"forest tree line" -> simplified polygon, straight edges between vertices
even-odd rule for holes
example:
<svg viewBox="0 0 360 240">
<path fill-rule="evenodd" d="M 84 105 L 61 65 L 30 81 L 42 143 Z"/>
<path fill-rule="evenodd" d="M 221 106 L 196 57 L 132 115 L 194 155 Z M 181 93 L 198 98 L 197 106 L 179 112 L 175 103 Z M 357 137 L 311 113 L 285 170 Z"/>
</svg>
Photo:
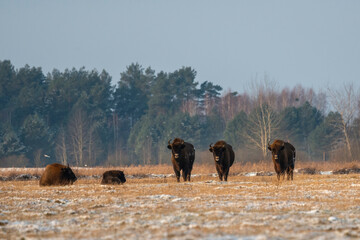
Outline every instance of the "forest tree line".
<svg viewBox="0 0 360 240">
<path fill-rule="evenodd" d="M 298 159 L 306 161 L 340 160 L 345 161 L 357 160 L 360 152 L 360 134 L 359 95 L 351 84 L 344 85 L 343 89 L 330 89 L 317 93 L 311 88 L 304 88 L 300 85 L 293 88 L 281 88 L 266 76 L 262 79 L 251 81 L 246 92 L 240 93 L 229 90 L 224 91 L 221 86 L 207 81 L 200 83 L 196 82 L 196 71 L 190 67 L 183 67 L 173 72 L 157 72 L 149 67 L 145 68 L 136 63 L 130 64 L 122 74 L 116 86 L 112 85 L 112 78 L 105 70 L 67 69 L 62 72 L 56 69 L 45 75 L 40 67 L 31 67 L 27 65 L 16 70 L 9 60 L 0 61 L 0 167 L 22 166 L 35 167 L 42 167 L 51 162 L 56 162 L 78 166 L 115 166 L 170 163 L 170 153 L 166 147 L 169 140 L 179 137 L 193 144 L 197 150 L 195 162 L 202 163 L 211 162 L 211 155 L 208 151 L 209 144 L 223 139 L 234 147 L 237 161 L 244 162 L 249 161 L 254 162 L 269 159 L 267 144 L 277 138 L 291 142 L 297 149 Z"/>
</svg>

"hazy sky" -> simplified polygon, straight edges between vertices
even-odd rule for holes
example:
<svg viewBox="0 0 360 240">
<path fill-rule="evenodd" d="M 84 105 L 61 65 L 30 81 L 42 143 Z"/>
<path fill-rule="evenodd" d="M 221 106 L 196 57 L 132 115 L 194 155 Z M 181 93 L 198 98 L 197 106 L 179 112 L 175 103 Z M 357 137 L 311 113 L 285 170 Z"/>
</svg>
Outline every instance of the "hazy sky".
<svg viewBox="0 0 360 240">
<path fill-rule="evenodd" d="M 325 0 L 274 1 L 265 0 L 231 1 L 191 0 L 187 1 L 157 0 L 96 1 L 86 0 L 36 1 L 0 0 L 0 60 L 9 59 L 17 69 L 27 64 L 42 68 L 45 74 L 56 68 L 62 71 L 66 68 L 79 68 L 83 66 L 88 70 L 96 69 L 100 72 L 103 68 L 112 76 L 114 85 L 119 81 L 120 75 L 130 63 L 137 62 L 145 68 L 149 66 L 157 72 L 161 71 L 172 72 L 184 66 L 192 66 L 197 72 L 197 82 L 210 81 L 220 85 L 225 89 L 242 92 L 251 80 L 264 78 L 264 74 L 278 83 L 280 88 L 293 87 L 298 84 L 319 89 L 329 86 L 339 86 L 341 82 L 360 82 L 360 0 L 341 0 L 337 1 Z"/>
</svg>

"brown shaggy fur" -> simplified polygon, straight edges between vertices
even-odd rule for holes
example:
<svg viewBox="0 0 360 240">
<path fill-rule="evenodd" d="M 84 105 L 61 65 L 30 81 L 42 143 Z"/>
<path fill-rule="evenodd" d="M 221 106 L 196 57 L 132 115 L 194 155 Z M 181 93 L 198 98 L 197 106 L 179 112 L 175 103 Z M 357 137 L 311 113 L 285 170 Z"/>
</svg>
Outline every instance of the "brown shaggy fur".
<svg viewBox="0 0 360 240">
<path fill-rule="evenodd" d="M 183 140 L 179 138 L 175 138 L 171 144 L 169 139 L 168 146 L 166 147 L 172 151 L 171 158 L 171 159 L 173 166 L 174 171 L 178 182 L 180 182 L 180 171 L 182 171 L 182 174 L 184 181 L 190 181 L 192 169 L 195 157 L 195 150 L 194 146 L 190 143 L 188 143 Z"/>
<path fill-rule="evenodd" d="M 123 171 L 117 170 L 111 170 L 103 173 L 103 175 L 102 179 L 101 184 L 122 184 L 126 182 L 126 179 L 124 174 Z"/>
<path fill-rule="evenodd" d="M 215 163 L 216 170 L 217 170 L 220 181 L 223 181 L 223 177 L 224 177 L 224 181 L 227 181 L 229 170 L 230 168 L 233 164 L 235 156 L 234 152 L 231 145 L 227 144 L 225 141 L 221 140 L 221 141 L 216 142 L 214 146 L 211 146 L 211 143 L 210 146 L 209 151 L 213 153 L 213 155 Z"/>
<path fill-rule="evenodd" d="M 282 175 L 284 180 L 285 175 L 285 171 L 286 171 L 288 181 L 291 177 L 291 180 L 293 180 L 293 172 L 295 164 L 295 158 L 296 154 L 295 147 L 291 144 L 287 142 L 281 141 L 283 140 L 275 140 L 272 144 L 268 146 L 268 148 L 272 153 L 272 158 L 274 165 L 275 172 L 277 173 L 277 179 L 280 180 L 280 175 Z"/>
<path fill-rule="evenodd" d="M 74 183 L 77 179 L 70 167 L 60 164 L 56 163 L 54 163 L 46 166 L 45 170 L 43 174 L 40 179 L 40 183 L 39 181 L 40 186 L 61 185 L 70 185 Z"/>
</svg>

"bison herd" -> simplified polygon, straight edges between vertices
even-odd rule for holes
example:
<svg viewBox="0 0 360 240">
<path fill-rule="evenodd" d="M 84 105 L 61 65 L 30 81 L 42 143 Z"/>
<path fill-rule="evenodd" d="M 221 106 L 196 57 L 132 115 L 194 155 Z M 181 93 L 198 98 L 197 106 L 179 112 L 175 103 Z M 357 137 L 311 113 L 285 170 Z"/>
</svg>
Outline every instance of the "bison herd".
<svg viewBox="0 0 360 240">
<path fill-rule="evenodd" d="M 179 138 L 175 138 L 172 142 L 169 139 L 167 148 L 171 150 L 171 160 L 177 181 L 180 182 L 180 175 L 182 175 L 184 181 L 190 181 L 193 165 L 195 158 L 195 149 L 193 145 Z M 295 158 L 296 154 L 295 147 L 290 143 L 279 140 L 275 140 L 272 144 L 268 144 L 268 148 L 271 152 L 275 171 L 277 175 L 277 179 L 280 180 L 280 176 L 285 177 L 285 172 L 287 175 L 287 179 L 293 180 L 293 174 L 295 163 Z M 231 145 L 222 140 L 217 142 L 213 145 L 210 143 L 209 150 L 213 155 L 215 165 L 220 181 L 227 181 L 230 167 L 233 165 L 235 159 L 235 155 Z M 45 170 L 40 179 L 39 186 L 64 185 L 71 185 L 78 179 L 70 167 L 58 163 L 54 163 L 46 166 Z M 126 182 L 126 179 L 123 171 L 115 170 L 103 172 L 101 184 L 122 184 Z"/>
</svg>

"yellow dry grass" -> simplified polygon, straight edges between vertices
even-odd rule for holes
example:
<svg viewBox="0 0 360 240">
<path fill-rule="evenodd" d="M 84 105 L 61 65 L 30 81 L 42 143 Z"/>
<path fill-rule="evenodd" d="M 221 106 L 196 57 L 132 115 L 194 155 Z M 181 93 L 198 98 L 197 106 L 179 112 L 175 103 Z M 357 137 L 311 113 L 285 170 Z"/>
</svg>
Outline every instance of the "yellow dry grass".
<svg viewBox="0 0 360 240">
<path fill-rule="evenodd" d="M 105 170 L 115 169 L 124 171 L 125 175 L 133 175 L 138 176 L 152 174 L 173 174 L 174 172 L 171 164 L 162 164 L 160 165 L 146 165 L 118 167 L 110 167 L 80 168 L 76 169 L 77 173 L 81 175 L 89 176 L 94 175 L 101 175 Z M 345 168 L 350 168 L 354 166 L 360 166 L 360 163 L 355 161 L 356 162 L 296 162 L 296 169 L 313 168 L 319 171 L 331 171 L 340 169 Z M 230 169 L 230 174 L 237 175 L 242 173 L 253 172 L 262 172 L 260 171 L 273 172 L 274 170 L 273 164 L 270 159 L 270 161 L 265 162 L 249 163 L 251 162 L 243 163 L 235 163 Z M 209 174 L 216 173 L 214 164 L 194 164 L 192 174 Z"/>
<path fill-rule="evenodd" d="M 277 181 L 275 176 L 250 177 L 240 176 L 231 176 L 228 183 L 219 182 L 217 178 L 207 175 L 195 176 L 190 183 L 176 183 L 175 178 L 156 178 L 128 179 L 124 185 L 100 185 L 100 180 L 89 180 L 81 179 L 71 186 L 51 187 L 39 187 L 37 181 L 12 181 L 0 182 L 0 239 L 38 238 L 83 239 L 224 239 L 248 237 L 269 238 L 279 237 L 287 239 L 312 239 L 316 238 L 327 239 L 360 238 L 360 175 L 309 175 L 295 174 L 294 181 Z M 153 169 L 149 168 L 139 170 L 146 172 Z"/>
<path fill-rule="evenodd" d="M 143 165 L 133 166 L 135 165 L 121 167 L 117 166 L 111 167 L 91 167 L 87 168 L 83 167 L 80 168 L 72 167 L 76 175 L 81 176 L 95 176 L 93 175 L 101 176 L 106 171 L 115 169 L 124 171 L 125 175 L 132 175 L 137 177 L 146 176 L 150 174 L 174 174 L 173 169 L 171 164 L 162 164 L 158 165 Z M 352 162 L 296 162 L 295 169 L 312 168 L 318 171 L 329 171 L 338 170 L 344 168 L 350 168 L 354 166 L 360 167 L 360 163 L 356 161 Z M 230 175 L 236 175 L 249 172 L 262 172 L 260 171 L 270 172 L 274 172 L 273 164 L 270 160 L 265 162 L 249 163 L 251 162 L 243 163 L 234 163 L 230 170 Z M 45 168 L 19 168 L 11 169 L 2 168 L 0 171 L 0 176 L 4 177 L 15 176 L 21 174 L 28 174 L 41 176 Z M 214 164 L 194 164 L 192 174 L 211 174 L 216 173 Z"/>
</svg>

